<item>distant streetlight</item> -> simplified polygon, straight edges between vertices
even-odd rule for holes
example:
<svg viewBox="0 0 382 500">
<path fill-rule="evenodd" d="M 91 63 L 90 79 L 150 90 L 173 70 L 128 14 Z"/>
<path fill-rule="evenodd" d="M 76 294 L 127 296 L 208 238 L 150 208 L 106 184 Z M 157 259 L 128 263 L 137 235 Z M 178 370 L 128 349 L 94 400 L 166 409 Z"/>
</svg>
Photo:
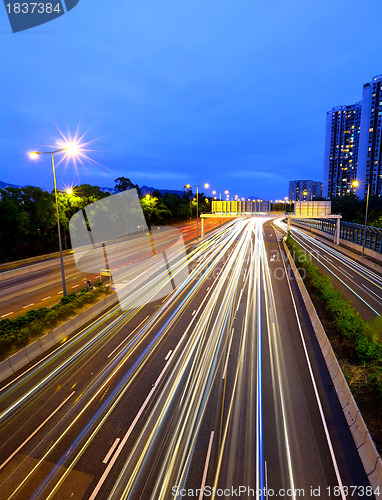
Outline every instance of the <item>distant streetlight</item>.
<svg viewBox="0 0 382 500">
<path fill-rule="evenodd" d="M 364 252 L 366 243 L 366 232 L 367 228 L 368 208 L 369 203 L 370 187 L 370 181 L 368 182 L 367 193 L 366 203 L 365 218 L 363 236 L 362 252 L 362 256 L 364 256 Z M 352 182 L 352 186 L 355 188 L 359 186 L 359 181 L 355 180 Z"/>
<path fill-rule="evenodd" d="M 208 189 L 210 187 L 208 183 L 203 184 L 205 185 L 194 185 L 186 184 L 184 188 L 191 189 L 191 187 L 196 187 L 196 200 L 197 218 L 197 225 L 196 238 L 198 241 L 199 235 L 198 231 L 199 213 L 198 206 L 198 202 L 199 190 L 198 192 L 199 187 L 203 187 L 206 189 Z"/>
<path fill-rule="evenodd" d="M 67 295 L 65 279 L 64 267 L 62 249 L 61 233 L 60 228 L 59 214 L 57 192 L 56 178 L 55 171 L 54 158 L 54 154 L 64 151 L 74 156 L 78 151 L 77 147 L 74 153 L 74 148 L 72 144 L 67 147 L 57 150 L 48 152 L 31 152 L 30 155 L 33 159 L 38 157 L 36 156 L 48 154 L 51 156 L 53 171 L 54 186 L 55 196 L 56 212 L 58 233 L 59 245 L 60 259 L 62 282 L 63 292 L 63 296 Z"/>
</svg>

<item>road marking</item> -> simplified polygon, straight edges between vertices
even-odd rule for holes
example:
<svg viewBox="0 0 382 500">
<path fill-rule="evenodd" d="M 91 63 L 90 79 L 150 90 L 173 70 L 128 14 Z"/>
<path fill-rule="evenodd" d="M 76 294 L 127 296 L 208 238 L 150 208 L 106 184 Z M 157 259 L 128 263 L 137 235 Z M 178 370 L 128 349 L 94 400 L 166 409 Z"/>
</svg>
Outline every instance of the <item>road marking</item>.
<svg viewBox="0 0 382 500">
<path fill-rule="evenodd" d="M 58 294 L 63 294 L 63 291 L 59 291 L 61 292 L 58 292 Z"/>
<path fill-rule="evenodd" d="M 243 288 L 242 287 L 241 291 L 237 307 L 236 312 L 238 311 L 241 301 L 243 292 Z"/>
<path fill-rule="evenodd" d="M 120 438 L 116 438 L 109 451 L 105 457 L 102 463 L 107 464 L 107 463 L 115 449 L 118 444 L 120 440 Z"/>
<path fill-rule="evenodd" d="M 32 437 L 51 419 L 59 410 L 75 393 L 75 391 L 73 391 L 42 423 L 11 455 L 0 465 L 0 470 L 15 456 Z"/>
<path fill-rule="evenodd" d="M 234 328 L 233 327 L 231 334 L 231 336 L 229 346 L 228 348 L 226 360 L 222 378 L 224 381 L 226 373 L 227 369 L 228 361 L 229 356 L 232 342 L 234 330 Z"/>
<path fill-rule="evenodd" d="M 351 278 L 353 279 L 354 277 L 349 273 L 340 267 L 338 265 L 338 269 L 341 270 L 339 271 L 345 273 L 347 275 Z"/>
<path fill-rule="evenodd" d="M 9 312 L 9 313 L 2 315 L 1 318 L 4 318 L 12 314 L 14 314 L 14 312 Z"/>
<path fill-rule="evenodd" d="M 52 297 L 50 296 L 48 296 L 42 299 L 42 301 L 44 301 Z"/>
<path fill-rule="evenodd" d="M 170 350 L 166 356 L 165 358 L 166 362 L 169 358 L 172 352 L 172 350 Z"/>
<path fill-rule="evenodd" d="M 207 474 L 210 458 L 212 446 L 213 439 L 214 435 L 214 431 L 211 431 L 210 439 L 207 453 L 205 465 L 202 480 L 200 491 L 199 499 L 197 500 L 202 500 L 204 495 L 204 491 L 206 480 Z"/>
<path fill-rule="evenodd" d="M 125 339 L 108 355 L 108 358 L 110 358 L 117 349 L 127 340 L 150 316 L 147 316 Z"/>
<path fill-rule="evenodd" d="M 81 285 L 77 284 L 73 286 L 72 285 L 72 289 L 80 286 Z"/>
<path fill-rule="evenodd" d="M 210 287 L 209 288 L 208 286 L 207 291 L 209 291 Z"/>
<path fill-rule="evenodd" d="M 34 303 L 31 303 L 25 306 L 23 306 L 23 309 L 30 307 L 34 305 Z"/>
<path fill-rule="evenodd" d="M 369 288 L 369 287 L 364 284 L 361 285 L 367 289 L 367 290 L 373 294 L 379 299 L 380 297 L 380 295 L 375 292 Z M 380 303 L 380 302 L 378 299 L 377 301 Z"/>
<path fill-rule="evenodd" d="M 192 314 L 192 316 L 194 316 L 196 312 L 196 310 L 194 310 Z"/>
</svg>

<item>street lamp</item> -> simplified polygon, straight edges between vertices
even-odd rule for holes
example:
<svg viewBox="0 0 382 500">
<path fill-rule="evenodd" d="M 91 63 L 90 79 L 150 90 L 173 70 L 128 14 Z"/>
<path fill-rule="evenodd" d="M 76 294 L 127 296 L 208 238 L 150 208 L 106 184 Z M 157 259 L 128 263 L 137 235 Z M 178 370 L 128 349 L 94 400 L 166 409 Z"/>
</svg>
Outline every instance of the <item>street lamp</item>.
<svg viewBox="0 0 382 500">
<path fill-rule="evenodd" d="M 365 217 L 364 230 L 363 239 L 362 252 L 362 256 L 364 256 L 364 252 L 366 243 L 366 231 L 367 227 L 368 209 L 369 202 L 370 188 L 370 181 L 368 182 L 367 193 L 366 204 Z M 352 186 L 355 188 L 359 186 L 359 181 L 355 180 L 352 182 Z"/>
<path fill-rule="evenodd" d="M 189 189 L 192 187 L 196 187 L 196 200 L 197 218 L 197 225 L 196 230 L 197 228 L 196 235 L 196 239 L 198 240 L 199 237 L 198 228 L 199 213 L 198 206 L 198 200 L 199 190 L 198 192 L 199 187 L 203 187 L 206 189 L 208 189 L 210 187 L 208 183 L 207 183 L 203 185 L 192 185 L 192 186 L 189 184 L 185 185 L 185 188 Z"/>
<path fill-rule="evenodd" d="M 47 152 L 31 152 L 30 155 L 33 159 L 38 157 L 36 156 L 48 154 L 51 155 L 52 164 L 53 170 L 54 186 L 55 196 L 56 212 L 58 233 L 59 245 L 61 272 L 63 292 L 63 296 L 67 296 L 66 288 L 64 268 L 62 249 L 61 233 L 60 228 L 59 215 L 58 204 L 57 191 L 55 170 L 54 159 L 54 154 L 64 151 L 67 151 L 71 155 L 75 155 L 78 150 L 74 151 L 74 147 L 69 146 L 58 150 Z"/>
</svg>

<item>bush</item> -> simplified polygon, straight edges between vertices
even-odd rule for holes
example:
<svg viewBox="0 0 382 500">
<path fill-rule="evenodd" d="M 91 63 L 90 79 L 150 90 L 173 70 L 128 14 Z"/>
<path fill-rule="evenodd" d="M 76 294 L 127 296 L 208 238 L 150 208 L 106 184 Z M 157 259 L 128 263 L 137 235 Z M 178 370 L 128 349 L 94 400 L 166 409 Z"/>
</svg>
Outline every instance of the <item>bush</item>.
<svg viewBox="0 0 382 500">
<path fill-rule="evenodd" d="M 64 320 L 85 304 L 93 303 L 102 292 L 110 293 L 110 287 L 103 286 L 102 282 L 98 282 L 93 290 L 89 291 L 84 288 L 81 292 L 77 294 L 73 292 L 62 298 L 59 303 L 54 305 L 50 308 L 42 308 L 28 311 L 27 313 L 12 320 L 7 318 L 0 321 L 0 353 L 3 354 L 7 353 L 13 345 L 24 345 L 28 342 L 30 335 L 36 336 L 41 334 L 45 327 L 54 328 L 60 320 Z"/>
<path fill-rule="evenodd" d="M 22 328 L 16 335 L 16 344 L 19 345 L 24 345 L 28 343 L 30 332 L 29 328 Z"/>
</svg>

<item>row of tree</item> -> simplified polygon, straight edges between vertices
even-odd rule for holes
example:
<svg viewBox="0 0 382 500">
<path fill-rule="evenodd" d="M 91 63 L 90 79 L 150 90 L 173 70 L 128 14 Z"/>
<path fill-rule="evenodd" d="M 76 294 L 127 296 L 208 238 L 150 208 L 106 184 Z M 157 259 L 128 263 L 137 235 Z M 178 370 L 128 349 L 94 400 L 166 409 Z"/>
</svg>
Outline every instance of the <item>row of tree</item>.
<svg viewBox="0 0 382 500">
<path fill-rule="evenodd" d="M 47 253 L 58 251 L 58 242 L 56 208 L 54 191 L 49 192 L 37 187 L 29 186 L 21 188 L 8 187 L 0 190 L 0 262 L 6 262 Z M 196 216 L 196 203 L 194 195 L 191 190 L 185 190 L 182 196 L 171 193 L 162 194 L 158 191 L 154 191 L 150 195 L 142 196 L 139 187 L 126 178 L 121 177 L 115 180 L 115 188 L 119 191 L 135 188 L 140 196 L 140 201 L 147 223 L 158 225 L 189 219 Z M 78 211 L 92 203 L 111 195 L 97 186 L 83 184 L 78 186 L 74 186 L 70 195 L 65 191 L 58 191 L 58 204 L 60 225 L 64 250 L 71 248 L 69 232 L 69 219 Z M 208 211 L 210 201 L 202 192 L 199 196 L 199 212 Z"/>
<path fill-rule="evenodd" d="M 21 188 L 8 187 L 0 190 L 0 263 L 57 251 L 58 247 L 57 224 L 55 199 L 54 192 L 45 191 L 37 187 L 28 186 Z M 154 191 L 149 195 L 143 196 L 138 186 L 125 177 L 120 177 L 115 180 L 115 189 L 121 192 L 133 188 L 137 190 L 146 220 L 149 225 L 160 225 L 189 219 L 196 216 L 196 204 L 195 197 L 190 189 L 184 191 L 182 196 L 168 192 L 162 195 L 159 191 Z M 64 191 L 58 191 L 58 202 L 60 225 L 64 249 L 70 249 L 69 220 L 77 211 L 92 203 L 111 195 L 97 186 L 83 184 L 74 187 L 71 195 Z M 343 220 L 363 224 L 365 216 L 366 202 L 352 195 L 332 199 L 332 213 L 337 213 L 343 215 Z M 370 197 L 368 211 L 368 225 L 382 228 L 382 199 L 377 197 Z M 210 211 L 211 198 L 206 198 L 204 194 L 199 193 L 199 213 Z M 293 205 L 285 204 L 272 205 L 272 210 L 293 210 Z"/>
</svg>

